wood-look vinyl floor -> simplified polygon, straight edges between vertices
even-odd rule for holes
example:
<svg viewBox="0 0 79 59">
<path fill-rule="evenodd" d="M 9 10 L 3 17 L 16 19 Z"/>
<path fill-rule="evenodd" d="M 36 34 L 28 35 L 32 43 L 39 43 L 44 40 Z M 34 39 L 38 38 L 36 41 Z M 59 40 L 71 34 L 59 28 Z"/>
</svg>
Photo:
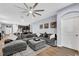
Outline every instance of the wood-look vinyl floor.
<svg viewBox="0 0 79 59">
<path fill-rule="evenodd" d="M 51 47 L 47 48 L 47 49 L 43 51 L 36 55 L 39 56 L 78 56 L 79 54 L 77 51 L 67 48 L 61 47 Z"/>
</svg>

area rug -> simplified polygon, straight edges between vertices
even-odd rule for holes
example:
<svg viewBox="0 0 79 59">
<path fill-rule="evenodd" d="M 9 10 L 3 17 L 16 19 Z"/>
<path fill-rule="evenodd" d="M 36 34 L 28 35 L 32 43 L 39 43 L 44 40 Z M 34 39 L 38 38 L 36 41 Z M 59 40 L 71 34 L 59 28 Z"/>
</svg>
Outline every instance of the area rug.
<svg viewBox="0 0 79 59">
<path fill-rule="evenodd" d="M 50 47 L 51 46 L 47 45 L 45 47 L 40 49 L 36 51 L 33 50 L 28 46 L 27 45 L 27 49 L 21 52 L 19 52 L 15 54 L 11 55 L 14 56 L 34 56 L 41 52 L 42 51 Z"/>
</svg>

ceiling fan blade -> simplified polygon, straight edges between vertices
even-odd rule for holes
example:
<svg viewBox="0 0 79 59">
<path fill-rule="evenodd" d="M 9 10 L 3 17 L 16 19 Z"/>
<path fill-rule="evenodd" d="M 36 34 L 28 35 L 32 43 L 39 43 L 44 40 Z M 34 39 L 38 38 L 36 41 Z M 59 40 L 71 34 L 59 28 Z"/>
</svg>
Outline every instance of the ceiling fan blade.
<svg viewBox="0 0 79 59">
<path fill-rule="evenodd" d="M 27 9 L 17 6 L 16 7 L 20 9 L 27 10 Z"/>
<path fill-rule="evenodd" d="M 41 12 L 45 10 L 43 10 L 33 10 L 36 12 Z"/>
<path fill-rule="evenodd" d="M 34 13 L 36 14 L 40 16 L 42 15 L 38 13 Z"/>
<path fill-rule="evenodd" d="M 21 13 L 27 13 L 29 11 L 21 11 Z"/>
<path fill-rule="evenodd" d="M 29 13 L 26 15 L 29 16 Z"/>
<path fill-rule="evenodd" d="M 39 4 L 37 3 L 35 3 L 33 7 L 33 9 Z"/>
<path fill-rule="evenodd" d="M 37 17 L 33 14 L 32 13 L 33 17 Z"/>
<path fill-rule="evenodd" d="M 24 4 L 27 9 L 28 7 L 26 3 L 25 2 Z"/>
</svg>

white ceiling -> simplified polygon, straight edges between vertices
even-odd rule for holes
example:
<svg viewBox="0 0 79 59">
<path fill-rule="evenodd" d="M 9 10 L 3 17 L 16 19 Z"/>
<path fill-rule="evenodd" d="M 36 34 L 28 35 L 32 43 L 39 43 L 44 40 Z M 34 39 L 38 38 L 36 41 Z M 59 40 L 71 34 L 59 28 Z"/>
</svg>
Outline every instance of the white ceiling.
<svg viewBox="0 0 79 59">
<path fill-rule="evenodd" d="M 24 3 L 0 3 L 0 22 L 9 23 L 16 24 L 20 24 L 27 25 L 33 22 L 46 18 L 52 15 L 58 10 L 71 4 L 72 3 L 39 3 L 36 7 L 35 9 L 44 9 L 45 11 L 39 13 L 43 15 L 41 16 L 37 16 L 34 18 L 30 15 L 31 16 L 26 16 L 22 13 L 20 12 L 23 11 L 23 10 L 16 7 L 16 6 L 25 7 L 23 4 Z M 33 6 L 33 3 L 29 3 L 26 5 L 30 6 Z"/>
</svg>

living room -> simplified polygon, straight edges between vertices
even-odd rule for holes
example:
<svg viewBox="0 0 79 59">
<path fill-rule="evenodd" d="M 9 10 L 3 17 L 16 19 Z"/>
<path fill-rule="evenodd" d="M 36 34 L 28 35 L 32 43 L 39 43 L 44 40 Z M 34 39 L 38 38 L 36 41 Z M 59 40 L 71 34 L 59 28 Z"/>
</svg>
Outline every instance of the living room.
<svg viewBox="0 0 79 59">
<path fill-rule="evenodd" d="M 78 40 L 74 40 L 74 39 L 78 39 L 79 38 L 78 35 L 79 34 L 78 31 L 79 28 L 77 27 L 79 20 L 78 22 L 79 11 L 79 7 L 78 9 L 79 4 L 73 3 L 0 3 L 0 9 L 1 7 L 0 14 L 1 12 L 0 25 L 0 31 L 1 35 L 0 46 L 1 47 L 0 50 L 0 55 L 3 56 L 72 56 L 79 55 L 79 50 L 78 46 L 79 42 Z M 73 36 L 75 32 L 75 36 L 73 38 Z M 68 19 L 69 21 L 65 21 Z M 75 18 L 76 20 L 76 21 L 74 20 Z M 73 24 L 74 26 L 74 27 L 72 26 Z M 10 10 L 7 9 L 9 8 Z M 76 43 L 73 42 L 75 41 Z M 71 20 L 69 20 L 70 18 Z M 29 11 L 26 11 L 27 10 Z"/>
</svg>

